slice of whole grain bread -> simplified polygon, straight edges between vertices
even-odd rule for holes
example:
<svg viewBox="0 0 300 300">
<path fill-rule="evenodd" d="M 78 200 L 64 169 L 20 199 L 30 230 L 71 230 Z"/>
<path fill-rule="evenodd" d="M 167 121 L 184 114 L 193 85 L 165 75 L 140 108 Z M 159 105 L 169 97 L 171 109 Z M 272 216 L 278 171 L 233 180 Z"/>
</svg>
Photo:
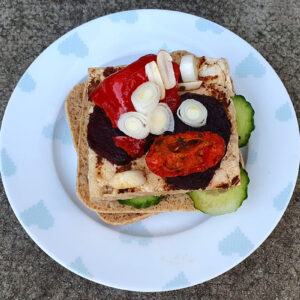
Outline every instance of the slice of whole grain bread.
<svg viewBox="0 0 300 300">
<path fill-rule="evenodd" d="M 108 201 L 99 197 L 96 201 L 90 199 L 90 193 L 87 187 L 89 183 L 88 175 L 89 169 L 88 154 L 92 153 L 94 155 L 91 149 L 88 150 L 87 141 L 87 134 L 86 130 L 89 117 L 89 111 L 91 111 L 93 107 L 93 103 L 88 100 L 88 92 L 90 92 L 90 88 L 94 88 L 96 82 L 97 86 L 104 78 L 105 68 L 99 68 L 95 69 L 89 69 L 89 82 L 94 84 L 86 85 L 83 98 L 80 138 L 79 136 L 78 153 L 79 157 L 78 164 L 77 193 L 80 199 L 90 208 L 99 212 L 114 213 L 156 213 L 170 211 L 194 211 L 195 209 L 191 200 L 186 194 L 168 195 L 157 205 L 144 209 L 140 209 L 138 210 L 130 206 L 121 205 L 118 201 Z M 233 93 L 233 87 L 227 88 L 219 84 L 220 82 L 214 82 L 212 76 L 208 76 L 203 79 L 204 83 L 198 92 L 205 94 L 211 95 L 217 98 L 222 98 L 229 99 Z M 234 138 L 234 139 L 232 152 L 234 160 L 238 162 L 239 151 L 238 150 L 237 143 L 236 124 L 231 129 L 236 132 L 230 136 Z M 234 171 L 230 170 L 230 160 L 226 159 L 226 154 L 222 162 L 223 163 L 228 163 L 229 175 L 235 174 L 239 174 L 239 169 L 235 170 L 239 163 L 234 164 Z M 231 120 L 235 120 L 235 111 L 231 102 L 229 100 L 229 107 L 228 111 L 232 113 L 233 118 Z M 174 60 L 179 59 L 184 53 L 176 51 L 173 55 Z M 226 172 L 222 173 L 220 178 L 226 178 L 227 180 L 231 180 Z M 215 186 L 220 183 L 214 182 Z M 212 63 L 208 59 L 208 64 Z M 202 63 L 204 65 L 205 61 L 204 59 Z M 214 65 L 215 61 L 212 62 Z"/>
<path fill-rule="evenodd" d="M 83 104 L 83 95 L 86 82 L 82 82 L 73 87 L 71 91 L 69 93 L 66 99 L 65 104 L 65 110 L 68 121 L 71 134 L 74 147 L 75 147 L 76 152 L 78 152 L 78 145 L 80 130 L 80 123 Z"/>
</svg>

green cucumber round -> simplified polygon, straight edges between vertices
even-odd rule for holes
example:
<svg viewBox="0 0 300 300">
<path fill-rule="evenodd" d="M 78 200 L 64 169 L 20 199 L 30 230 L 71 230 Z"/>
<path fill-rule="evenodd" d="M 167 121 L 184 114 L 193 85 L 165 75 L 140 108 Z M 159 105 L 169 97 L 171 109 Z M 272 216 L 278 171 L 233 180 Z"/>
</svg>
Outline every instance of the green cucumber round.
<svg viewBox="0 0 300 300">
<path fill-rule="evenodd" d="M 148 196 L 144 197 L 139 197 L 131 199 L 122 200 L 118 200 L 119 203 L 122 204 L 132 206 L 137 209 L 139 209 L 146 208 L 151 206 L 156 205 L 160 202 L 163 197 L 164 196 Z"/>
<path fill-rule="evenodd" d="M 214 216 L 235 212 L 239 208 L 243 202 L 247 197 L 247 190 L 249 182 L 250 181 L 247 172 L 241 168 L 241 174 L 240 172 L 241 180 L 241 185 L 226 189 L 221 190 L 221 189 L 209 191 L 193 191 L 188 193 L 189 197 L 193 200 L 195 208 L 201 211 L 206 214 Z"/>
<path fill-rule="evenodd" d="M 238 142 L 239 147 L 243 147 L 243 146 L 247 145 L 248 142 L 251 135 L 251 133 L 254 129 L 255 128 L 254 121 L 254 113 L 255 113 L 250 103 L 246 100 L 244 96 L 240 95 L 236 95 L 232 98 L 236 112 L 237 129 L 239 137 L 239 144 Z"/>
</svg>

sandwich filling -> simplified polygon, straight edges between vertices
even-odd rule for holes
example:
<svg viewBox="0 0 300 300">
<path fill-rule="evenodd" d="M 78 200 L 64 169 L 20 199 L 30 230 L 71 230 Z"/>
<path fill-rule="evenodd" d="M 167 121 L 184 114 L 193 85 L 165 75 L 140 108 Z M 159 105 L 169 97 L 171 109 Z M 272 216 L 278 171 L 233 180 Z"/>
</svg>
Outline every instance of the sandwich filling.
<svg viewBox="0 0 300 300">
<path fill-rule="evenodd" d="M 171 190 L 181 189 L 185 190 L 204 189 L 208 186 L 216 171 L 220 167 L 220 163 L 226 152 L 231 133 L 231 124 L 228 118 L 227 102 L 218 100 L 211 96 L 207 96 L 196 93 L 183 93 L 179 97 L 178 88 L 178 82 L 183 80 L 179 77 L 179 65 L 172 61 L 175 80 L 175 85 L 171 88 L 165 90 L 164 97 L 160 94 L 159 105 L 164 105 L 173 112 L 171 118 L 173 126 L 166 126 L 165 131 L 160 135 L 151 133 L 151 128 L 145 138 L 134 138 L 127 135 L 118 128 L 119 122 L 123 114 L 131 114 L 127 124 L 130 129 L 135 129 L 139 126 L 146 127 L 143 123 L 143 114 L 139 116 L 135 112 L 135 108 L 143 107 L 143 113 L 147 110 L 147 100 L 153 97 L 149 89 L 140 94 L 142 105 L 137 107 L 132 99 L 135 90 L 148 81 L 146 65 L 157 60 L 157 55 L 146 55 L 130 65 L 110 75 L 90 94 L 90 98 L 96 104 L 90 116 L 87 131 L 88 146 L 97 154 L 100 159 L 104 158 L 114 165 L 125 166 L 133 162 L 136 158 L 141 157 L 148 152 L 145 158 L 146 163 L 151 172 L 163 178 Z M 155 121 L 152 125 L 157 128 L 157 123 L 167 116 L 162 110 L 153 117 Z"/>
<path fill-rule="evenodd" d="M 138 197 L 183 194 L 189 191 L 201 189 L 206 190 L 231 187 L 240 183 L 239 154 L 235 110 L 231 99 L 234 93 L 226 59 L 211 59 L 203 57 L 183 60 L 188 53 L 179 50 L 170 54 L 162 50 L 157 55 L 147 55 L 127 67 L 95 68 L 90 69 L 85 96 L 86 109 L 83 117 L 86 125 L 82 126 L 84 138 L 88 145 L 88 179 L 91 202 L 96 203 L 103 200 L 118 200 Z M 181 60 L 187 64 L 183 69 Z M 197 68 L 190 69 L 196 64 Z M 195 80 L 187 82 L 183 80 Z"/>
<path fill-rule="evenodd" d="M 138 140 L 125 136 L 118 128 L 114 128 L 112 124 L 102 108 L 96 105 L 90 116 L 88 127 L 88 142 L 90 147 L 99 157 L 103 157 L 112 163 L 118 165 L 127 165 L 137 157 L 144 155 L 152 145 L 155 139 L 157 144 L 160 141 L 157 136 L 151 134 L 144 140 Z M 231 126 L 227 116 L 225 107 L 221 102 L 212 97 L 191 93 L 185 93 L 180 98 L 180 103 L 191 98 L 203 104 L 207 111 L 207 117 L 206 124 L 198 128 L 190 126 L 181 121 L 177 115 L 174 116 L 175 125 L 173 133 L 167 132 L 162 136 L 171 135 L 177 135 L 177 141 L 179 141 L 179 146 L 184 149 L 184 139 L 179 136 L 187 132 L 210 132 L 216 134 L 222 138 L 221 145 L 223 140 L 226 148 L 227 146 L 231 131 Z M 168 173 L 164 174 L 156 174 L 166 178 L 166 182 L 181 189 L 203 189 L 208 185 L 214 175 L 215 171 L 219 166 L 219 163 L 225 152 L 225 149 L 223 154 L 216 163 L 205 169 L 200 172 L 191 172 L 183 176 L 177 172 L 180 168 L 175 168 L 174 172 L 175 176 L 168 176 Z M 181 168 L 186 168 L 183 156 L 180 158 Z M 187 157 L 186 161 L 190 163 L 194 163 L 191 158 Z M 190 151 L 186 151 L 187 155 L 195 149 L 195 144 Z M 167 152 L 163 154 L 158 152 L 162 156 L 169 157 Z M 169 154 L 177 151 L 174 148 Z M 118 144 L 124 139 L 123 145 Z M 173 162 L 172 160 L 169 165 Z"/>
</svg>

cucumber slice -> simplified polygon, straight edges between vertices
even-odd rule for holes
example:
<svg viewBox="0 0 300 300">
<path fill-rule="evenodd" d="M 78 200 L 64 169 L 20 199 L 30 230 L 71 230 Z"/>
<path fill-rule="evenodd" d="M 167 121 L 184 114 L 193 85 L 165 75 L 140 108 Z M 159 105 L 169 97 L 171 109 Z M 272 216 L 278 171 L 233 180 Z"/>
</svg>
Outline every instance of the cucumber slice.
<svg viewBox="0 0 300 300">
<path fill-rule="evenodd" d="M 243 147 L 243 146 L 247 145 L 249 139 L 252 131 L 253 131 L 255 127 L 254 122 L 254 113 L 255 113 L 250 103 L 246 100 L 244 96 L 240 95 L 235 95 L 232 99 L 235 107 L 236 113 L 237 127 L 239 138 L 239 147 Z"/>
<path fill-rule="evenodd" d="M 236 211 L 247 197 L 247 191 L 249 180 L 250 182 L 247 172 L 241 168 L 241 185 L 233 187 L 229 189 L 208 191 L 193 191 L 188 194 L 194 203 L 194 207 L 204 213 L 214 216 L 230 213 Z"/>
<path fill-rule="evenodd" d="M 163 197 L 164 196 L 148 196 L 144 197 L 139 197 L 131 199 L 122 200 L 118 200 L 119 203 L 121 204 L 128 205 L 132 206 L 137 209 L 146 208 L 151 206 L 156 205 L 160 202 Z"/>
</svg>

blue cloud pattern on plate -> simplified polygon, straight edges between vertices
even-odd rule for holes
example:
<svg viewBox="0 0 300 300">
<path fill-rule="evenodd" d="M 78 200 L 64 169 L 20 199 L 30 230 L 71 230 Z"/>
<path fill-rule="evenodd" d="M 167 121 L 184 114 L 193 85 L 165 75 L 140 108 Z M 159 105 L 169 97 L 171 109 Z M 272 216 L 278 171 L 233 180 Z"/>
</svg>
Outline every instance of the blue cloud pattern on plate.
<svg viewBox="0 0 300 300">
<path fill-rule="evenodd" d="M 53 138 L 60 141 L 64 144 L 67 145 L 71 145 L 72 143 L 72 139 L 69 128 L 68 124 L 64 116 L 57 120 L 56 125 L 57 126 L 55 126 L 51 124 L 43 127 L 42 132 L 43 136 L 49 139 Z"/>
<path fill-rule="evenodd" d="M 85 265 L 82 260 L 81 257 L 77 257 L 69 266 L 70 268 L 81 275 L 85 277 L 92 277 L 90 273 Z"/>
<path fill-rule="evenodd" d="M 140 221 L 136 223 L 124 226 L 124 228 L 120 234 L 119 238 L 122 242 L 127 244 L 130 243 L 135 242 L 142 246 L 146 246 L 150 244 L 152 241 L 152 236 L 150 232 L 147 229 Z"/>
<path fill-rule="evenodd" d="M 200 18 L 196 21 L 195 25 L 198 31 L 203 32 L 210 31 L 215 34 L 221 34 L 224 30 L 222 27 L 215 23 L 205 19 Z"/>
<path fill-rule="evenodd" d="M 81 58 L 88 56 L 89 50 L 87 46 L 82 40 L 78 34 L 79 33 L 74 33 L 74 34 L 67 38 L 58 45 L 58 50 L 60 54 L 64 55 L 68 55 L 73 54 L 78 57 Z"/>
<path fill-rule="evenodd" d="M 22 77 L 19 83 L 18 82 L 18 86 L 22 91 L 27 92 L 32 92 L 36 87 L 36 83 L 35 81 L 29 73 L 25 73 Z"/>
<path fill-rule="evenodd" d="M 6 149 L 3 148 L 1 151 L 1 159 L 2 171 L 2 175 L 9 177 L 10 176 L 14 175 L 16 172 L 16 166 L 11 158 L 7 152 Z"/>
<path fill-rule="evenodd" d="M 290 195 L 292 191 L 292 184 L 291 182 L 274 198 L 273 203 L 274 207 L 279 211 L 283 210 L 285 207 L 288 201 L 289 201 Z"/>
<path fill-rule="evenodd" d="M 222 254 L 227 256 L 231 255 L 235 253 L 239 254 L 240 256 L 244 256 L 248 254 L 254 247 L 254 246 L 250 240 L 243 234 L 239 227 L 236 228 L 236 229 L 221 241 L 219 243 L 219 250 Z"/>
<path fill-rule="evenodd" d="M 242 78 L 249 77 L 247 76 L 252 76 L 258 78 L 259 78 L 263 77 L 266 73 L 266 69 L 264 65 L 251 53 L 245 58 L 245 59 L 241 61 L 239 65 L 237 65 L 235 71 L 236 75 Z"/>
<path fill-rule="evenodd" d="M 276 119 L 283 122 L 292 119 L 292 111 L 288 102 L 286 102 L 286 103 L 277 109 L 275 113 Z"/>
<path fill-rule="evenodd" d="M 37 225 L 39 229 L 46 230 L 51 228 L 54 224 L 54 219 L 44 204 L 43 200 L 40 200 L 38 203 L 23 211 L 20 215 L 21 220 L 23 221 L 26 226 Z"/>
<path fill-rule="evenodd" d="M 123 11 L 125 12 L 120 12 L 116 14 L 109 15 L 110 20 L 113 22 L 117 23 L 123 21 L 124 21 L 129 24 L 133 24 L 137 22 L 138 20 L 138 15 L 137 11 Z"/>
<path fill-rule="evenodd" d="M 172 51 L 165 42 L 164 44 L 163 42 L 162 46 L 156 51 L 163 50 L 164 50 L 168 52 L 172 52 Z"/>
<path fill-rule="evenodd" d="M 162 290 L 171 290 L 186 287 L 190 285 L 190 283 L 186 277 L 184 273 L 185 272 L 180 272 L 179 274 L 175 276 L 175 277 L 162 287 Z"/>
</svg>

